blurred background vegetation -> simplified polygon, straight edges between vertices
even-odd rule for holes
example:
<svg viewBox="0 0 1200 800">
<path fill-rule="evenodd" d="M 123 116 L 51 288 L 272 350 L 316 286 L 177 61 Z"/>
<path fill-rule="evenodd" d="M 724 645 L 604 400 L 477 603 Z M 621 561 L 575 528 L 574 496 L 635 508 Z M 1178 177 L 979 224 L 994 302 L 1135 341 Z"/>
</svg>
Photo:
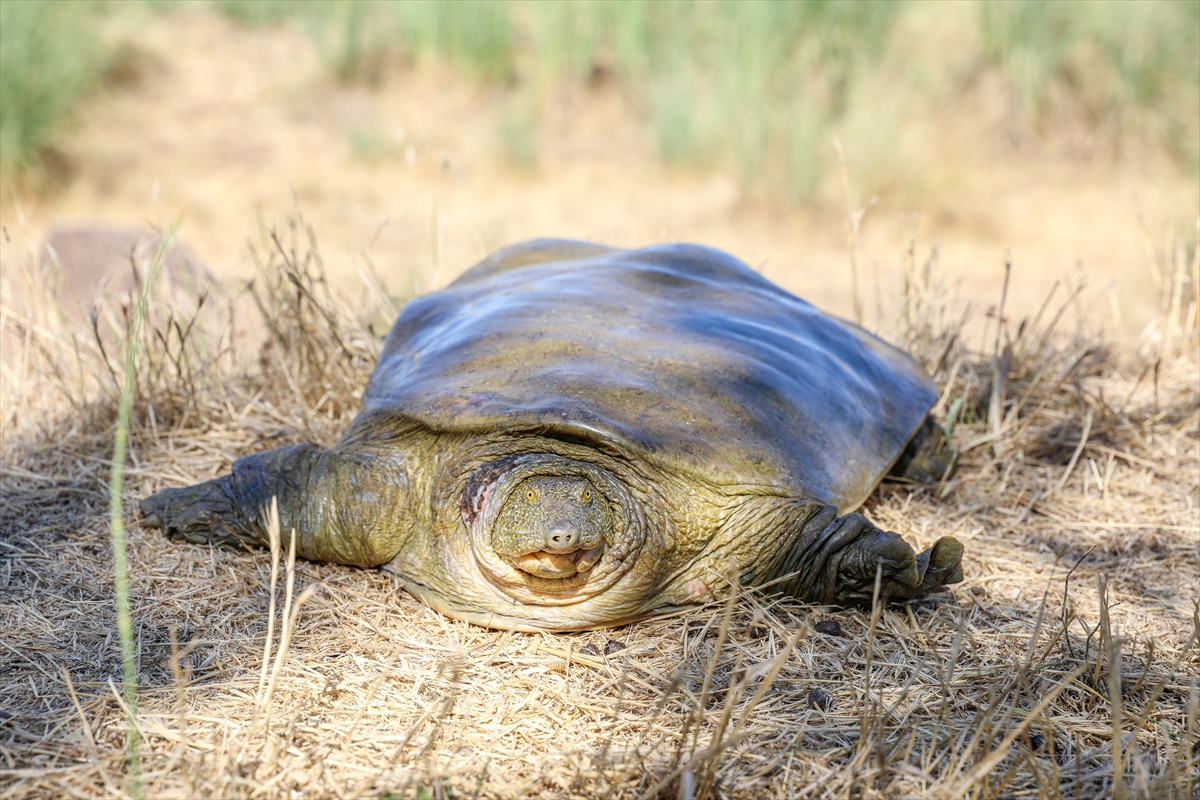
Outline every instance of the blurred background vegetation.
<svg viewBox="0 0 1200 800">
<path fill-rule="evenodd" d="M 88 89 L 92 87 L 112 56 L 91 27 L 96 9 L 80 3 L 58 3 L 39 0 L 34 2 L 0 2 L 0 169 L 10 181 L 53 158 L 55 140 L 72 121 L 71 115 Z"/>
<path fill-rule="evenodd" d="M 562 85 L 613 84 L 628 97 L 651 128 L 661 158 L 674 165 L 735 170 L 744 185 L 797 203 L 810 199 L 830 165 L 815 153 L 837 135 L 857 175 L 873 176 L 867 191 L 905 180 L 908 156 L 902 134 L 912 122 L 985 93 L 1002 96 L 1007 108 L 1002 135 L 1020 143 L 1055 146 L 1088 141 L 1086 157 L 1119 159 L 1131 151 L 1164 153 L 1184 171 L 1200 176 L 1200 1 L 1054 2 L 985 0 L 935 42 L 922 40 L 908 23 L 918 15 L 936 13 L 927 2 L 727 0 L 653 2 L 551 2 L 472 0 L 436 3 L 353 0 L 211 0 L 210 7 L 245 27 L 290 26 L 313 37 L 330 81 L 373 85 L 420 59 L 437 59 L 503 94 L 505 106 L 496 131 L 498 144 L 514 166 L 532 169 L 537 163 L 539 130 L 548 98 Z M 122 50 L 99 35 L 101 17 L 133 13 L 171 13 L 177 2 L 60 2 L 25 0 L 0 3 L 0 166 L 5 184 L 27 183 L 55 170 L 57 143 L 80 121 L 74 113 L 88 93 L 121 78 Z"/>
</svg>

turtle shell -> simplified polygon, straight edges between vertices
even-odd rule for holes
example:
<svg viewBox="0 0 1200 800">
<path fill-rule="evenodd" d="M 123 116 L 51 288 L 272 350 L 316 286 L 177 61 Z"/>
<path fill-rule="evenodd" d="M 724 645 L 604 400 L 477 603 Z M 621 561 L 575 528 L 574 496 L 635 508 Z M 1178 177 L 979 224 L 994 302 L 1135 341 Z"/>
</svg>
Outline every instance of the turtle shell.
<svg viewBox="0 0 1200 800">
<path fill-rule="evenodd" d="M 394 326 L 364 394 L 362 411 L 401 415 L 437 431 L 496 436 L 546 435 L 570 438 L 650 460 L 661 467 L 720 486 L 740 486 L 837 505 L 842 514 L 858 506 L 888 470 L 937 398 L 935 385 L 911 357 L 852 324 L 823 313 L 768 281 L 736 258 L 705 246 L 675 244 L 628 251 L 563 240 L 540 240 L 510 247 L 487 258 L 446 288 L 408 303 Z"/>
</svg>

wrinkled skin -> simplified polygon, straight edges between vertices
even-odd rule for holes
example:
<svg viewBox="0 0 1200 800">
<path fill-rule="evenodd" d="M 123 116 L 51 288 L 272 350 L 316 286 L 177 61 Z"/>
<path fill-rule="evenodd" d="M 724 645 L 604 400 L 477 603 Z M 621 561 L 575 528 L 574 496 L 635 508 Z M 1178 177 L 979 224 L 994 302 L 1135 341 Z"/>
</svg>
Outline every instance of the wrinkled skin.
<svg viewBox="0 0 1200 800">
<path fill-rule="evenodd" d="M 924 416 L 937 391 L 910 359 L 858 329 L 820 314 L 717 251 L 683 247 L 619 252 L 580 243 L 540 242 L 511 248 L 486 261 L 446 291 L 410 304 L 396 323 L 364 398 L 363 409 L 338 445 L 327 451 L 304 445 L 239 458 L 230 475 L 197 486 L 165 490 L 141 502 L 146 521 L 188 541 L 260 546 L 266 541 L 263 511 L 277 496 L 283 532 L 296 531 L 298 554 L 309 559 L 387 569 L 433 609 L 487 627 L 522 630 L 576 630 L 623 624 L 725 596 L 739 586 L 762 586 L 817 603 L 870 604 L 877 584 L 884 599 L 918 599 L 961 579 L 962 545 L 947 536 L 919 555 L 898 535 L 878 529 L 853 509 L 899 459 L 906 474 L 922 479 L 941 476 L 947 458 Z M 592 323 L 556 328 L 530 315 L 558 313 L 562 293 L 586 276 L 597 308 L 610 292 L 615 302 Z M 795 339 L 801 360 L 790 364 L 773 330 Z M 636 284 L 650 262 L 656 294 Z M 700 394 L 678 394 L 685 384 Z M 846 417 L 861 408 L 868 418 Z"/>
</svg>

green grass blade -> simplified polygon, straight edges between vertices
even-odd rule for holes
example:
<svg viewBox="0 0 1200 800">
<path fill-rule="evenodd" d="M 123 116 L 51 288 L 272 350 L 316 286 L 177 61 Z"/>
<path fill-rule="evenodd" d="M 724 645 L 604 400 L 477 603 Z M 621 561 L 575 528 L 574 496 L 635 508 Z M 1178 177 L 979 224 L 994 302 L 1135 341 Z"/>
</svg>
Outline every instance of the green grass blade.
<svg viewBox="0 0 1200 800">
<path fill-rule="evenodd" d="M 117 422 L 114 437 L 113 460 L 110 484 L 110 526 L 113 549 L 117 627 L 121 646 L 123 677 L 123 691 L 127 714 L 126 743 L 131 796 L 142 798 L 139 730 L 137 724 L 137 673 L 129 594 L 128 564 L 123 516 L 123 473 L 127 450 L 129 420 L 132 397 L 136 383 L 136 367 L 142 329 L 148 310 L 149 296 L 166 253 L 178 227 L 173 225 L 162 238 L 147 270 L 127 342 L 123 382 L 119 401 Z"/>
</svg>

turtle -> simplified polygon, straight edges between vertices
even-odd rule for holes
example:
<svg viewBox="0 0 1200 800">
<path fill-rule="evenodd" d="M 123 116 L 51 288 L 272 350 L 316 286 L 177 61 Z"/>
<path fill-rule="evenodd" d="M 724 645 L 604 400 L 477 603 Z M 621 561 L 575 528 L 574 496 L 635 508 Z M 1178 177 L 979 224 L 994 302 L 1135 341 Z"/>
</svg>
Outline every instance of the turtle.
<svg viewBox="0 0 1200 800">
<path fill-rule="evenodd" d="M 388 570 L 424 604 L 450 617 L 494 629 L 554 632 L 618 626 L 724 598 L 748 586 L 814 603 L 844 606 L 921 599 L 962 578 L 962 544 L 947 535 L 919 555 L 898 533 L 882 530 L 856 510 L 890 471 L 929 481 L 945 473 L 950 451 L 929 412 L 939 393 L 914 358 L 855 325 L 821 312 L 723 251 L 691 243 L 620 249 L 582 241 L 540 239 L 499 249 L 443 289 L 407 302 L 390 331 L 351 425 L 331 449 L 301 444 L 243 456 L 227 475 L 194 486 L 164 489 L 139 503 L 145 523 L 186 541 L 262 548 L 268 541 L 264 511 L 275 499 L 282 529 L 304 559 Z"/>
</svg>

